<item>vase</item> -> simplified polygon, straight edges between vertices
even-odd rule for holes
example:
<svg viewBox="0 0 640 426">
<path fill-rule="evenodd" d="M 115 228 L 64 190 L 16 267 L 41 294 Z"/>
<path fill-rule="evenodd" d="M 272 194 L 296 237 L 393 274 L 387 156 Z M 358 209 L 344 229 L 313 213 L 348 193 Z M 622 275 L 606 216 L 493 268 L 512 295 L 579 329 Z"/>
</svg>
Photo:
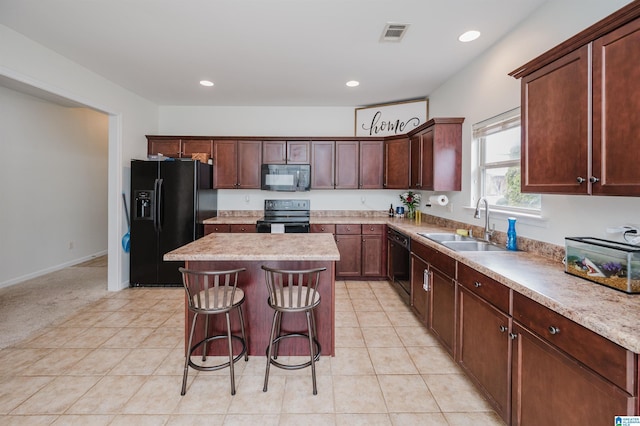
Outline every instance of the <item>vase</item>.
<svg viewBox="0 0 640 426">
<path fill-rule="evenodd" d="M 411 207 L 408 207 L 407 213 L 406 216 L 407 218 L 412 220 L 413 219 L 415 218 L 415 209 Z"/>
</svg>

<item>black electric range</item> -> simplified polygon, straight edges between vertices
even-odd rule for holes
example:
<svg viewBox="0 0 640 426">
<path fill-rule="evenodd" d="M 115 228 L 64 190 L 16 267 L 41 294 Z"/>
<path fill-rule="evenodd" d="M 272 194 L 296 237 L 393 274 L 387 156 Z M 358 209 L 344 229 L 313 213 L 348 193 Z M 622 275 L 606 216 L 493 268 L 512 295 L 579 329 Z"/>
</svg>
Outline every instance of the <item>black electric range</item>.
<svg viewBox="0 0 640 426">
<path fill-rule="evenodd" d="M 257 221 L 257 233 L 308 233 L 310 228 L 310 200 L 305 200 L 279 199 L 277 200 L 265 200 L 264 211 L 264 216 Z"/>
</svg>

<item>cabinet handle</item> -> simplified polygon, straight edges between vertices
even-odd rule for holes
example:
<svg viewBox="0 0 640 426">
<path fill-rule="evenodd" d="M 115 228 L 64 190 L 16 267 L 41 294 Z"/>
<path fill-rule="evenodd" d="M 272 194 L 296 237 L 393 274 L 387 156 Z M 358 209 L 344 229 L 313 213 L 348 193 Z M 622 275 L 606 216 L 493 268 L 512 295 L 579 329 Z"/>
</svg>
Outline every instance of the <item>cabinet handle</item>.
<svg viewBox="0 0 640 426">
<path fill-rule="evenodd" d="M 476 288 L 482 287 L 481 286 L 482 284 L 480 282 L 476 281 L 475 280 L 474 285 Z"/>
<path fill-rule="evenodd" d="M 549 333 L 553 335 L 555 335 L 560 333 L 560 329 L 557 327 L 553 326 L 549 326 L 548 329 Z"/>
<path fill-rule="evenodd" d="M 423 272 L 423 290 L 426 291 L 430 291 L 430 271 L 426 269 Z"/>
<path fill-rule="evenodd" d="M 515 340 L 517 337 L 518 336 L 517 333 L 509 333 L 509 337 L 511 340 Z"/>
<path fill-rule="evenodd" d="M 592 183 L 596 183 L 600 181 L 600 179 L 594 176 L 591 176 L 589 179 L 590 182 Z"/>
<path fill-rule="evenodd" d="M 503 325 L 500 325 L 499 330 L 502 333 L 506 332 L 508 329 L 508 327 Z"/>
<path fill-rule="evenodd" d="M 579 184 L 581 184 L 585 182 L 585 179 L 581 177 L 577 177 L 577 179 L 576 179 Z"/>
</svg>

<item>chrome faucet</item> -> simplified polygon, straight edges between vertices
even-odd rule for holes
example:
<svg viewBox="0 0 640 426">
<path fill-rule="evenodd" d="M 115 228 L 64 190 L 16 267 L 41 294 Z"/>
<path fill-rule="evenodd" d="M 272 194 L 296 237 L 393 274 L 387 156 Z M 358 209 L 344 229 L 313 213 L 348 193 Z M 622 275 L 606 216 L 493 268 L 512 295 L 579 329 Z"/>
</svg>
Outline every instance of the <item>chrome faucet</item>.
<svg viewBox="0 0 640 426">
<path fill-rule="evenodd" d="M 480 212 L 480 203 L 484 201 L 485 207 L 485 219 L 484 240 L 489 242 L 493 232 L 489 227 L 489 221 L 490 213 L 488 201 L 485 197 L 482 197 L 477 201 L 475 212 L 473 217 L 478 219 L 481 217 Z"/>
</svg>

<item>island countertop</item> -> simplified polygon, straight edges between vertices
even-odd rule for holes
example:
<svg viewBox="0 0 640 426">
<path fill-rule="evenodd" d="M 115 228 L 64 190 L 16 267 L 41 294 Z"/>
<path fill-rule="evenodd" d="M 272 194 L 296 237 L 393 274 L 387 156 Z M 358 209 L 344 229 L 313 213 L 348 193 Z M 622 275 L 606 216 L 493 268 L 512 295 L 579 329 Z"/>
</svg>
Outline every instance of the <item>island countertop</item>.
<svg viewBox="0 0 640 426">
<path fill-rule="evenodd" d="M 164 261 L 225 261 L 234 260 L 257 261 L 267 260 L 272 261 L 340 261 L 340 255 L 332 234 L 314 233 L 261 234 L 257 233 L 246 234 L 236 233 L 212 233 L 188 244 L 165 254 Z"/>
</svg>

